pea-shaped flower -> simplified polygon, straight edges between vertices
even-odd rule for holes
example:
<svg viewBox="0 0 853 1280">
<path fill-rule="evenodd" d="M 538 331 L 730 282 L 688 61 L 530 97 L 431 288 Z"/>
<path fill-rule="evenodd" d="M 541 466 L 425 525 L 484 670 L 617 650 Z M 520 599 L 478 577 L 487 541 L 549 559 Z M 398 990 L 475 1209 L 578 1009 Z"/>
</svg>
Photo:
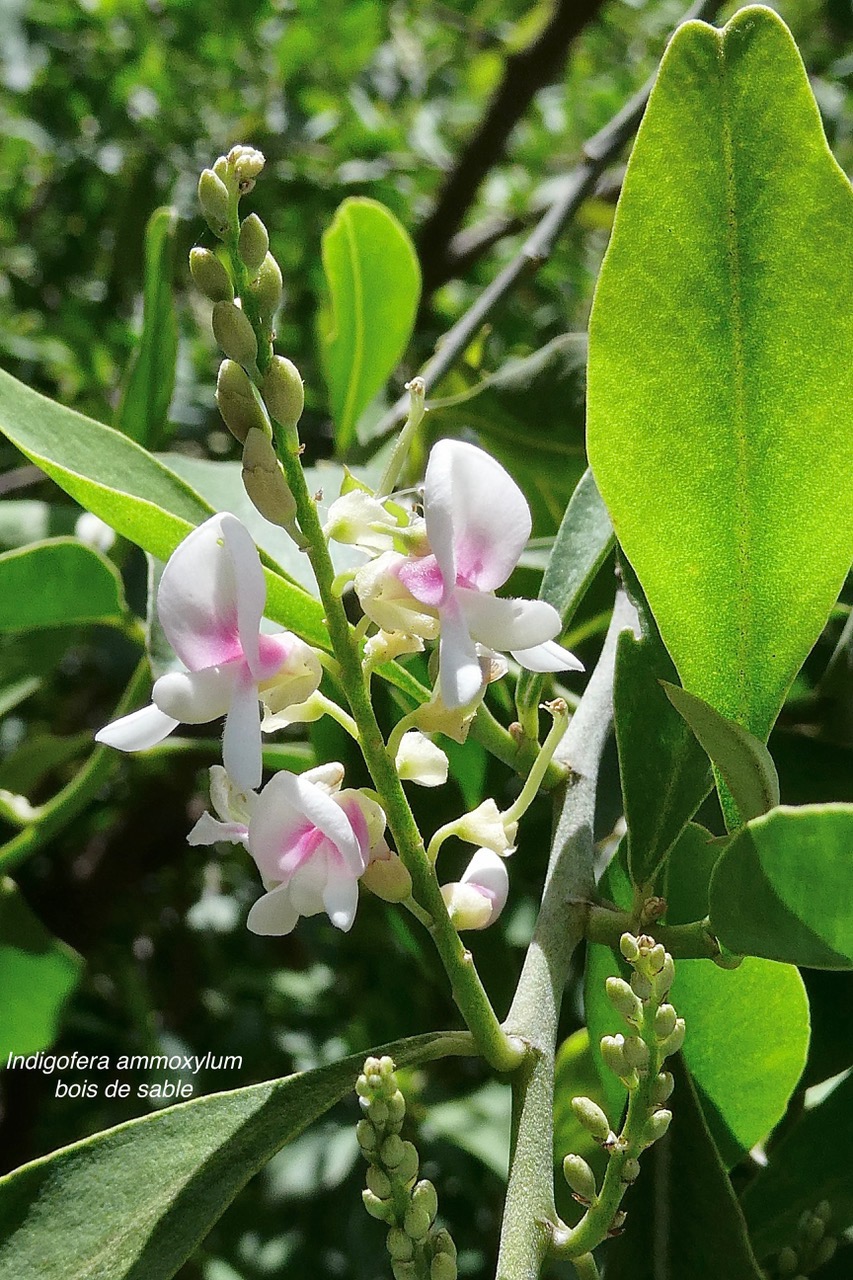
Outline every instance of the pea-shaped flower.
<svg viewBox="0 0 853 1280">
<path fill-rule="evenodd" d="M 215 515 L 188 535 L 169 559 L 160 582 L 157 599 L 158 617 L 167 639 L 187 670 L 164 674 L 153 684 L 152 704 L 107 726 L 96 735 L 97 741 L 125 751 L 141 750 L 158 744 L 181 723 L 202 724 L 224 715 L 223 759 L 226 771 L 240 789 L 248 791 L 259 787 L 262 776 L 260 706 L 264 688 L 274 687 L 280 705 L 283 695 L 295 704 L 304 701 L 319 686 L 321 670 L 317 657 L 307 644 L 288 632 L 269 636 L 259 631 L 266 600 L 266 586 L 258 553 L 246 528 L 235 516 L 226 513 Z"/>
</svg>

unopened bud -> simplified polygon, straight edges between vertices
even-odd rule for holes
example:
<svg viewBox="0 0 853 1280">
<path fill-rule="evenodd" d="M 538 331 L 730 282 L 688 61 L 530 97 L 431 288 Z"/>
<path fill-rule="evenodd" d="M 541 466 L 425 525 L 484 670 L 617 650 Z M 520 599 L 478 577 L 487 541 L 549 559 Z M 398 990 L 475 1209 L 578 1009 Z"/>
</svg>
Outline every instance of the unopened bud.
<svg viewBox="0 0 853 1280">
<path fill-rule="evenodd" d="M 653 994 L 658 999 L 664 999 L 668 994 L 675 976 L 675 968 L 671 954 L 666 953 L 661 970 L 651 978 Z"/>
<path fill-rule="evenodd" d="M 647 1001 L 652 996 L 652 989 L 651 980 L 642 973 L 636 971 L 631 975 L 630 982 L 630 988 L 640 1001 Z"/>
<path fill-rule="evenodd" d="M 296 513 L 296 501 L 288 486 L 271 441 L 264 432 L 253 428 L 248 433 L 244 444 L 242 466 L 242 478 L 245 489 L 254 506 L 270 522 L 285 528 L 292 526 Z"/>
<path fill-rule="evenodd" d="M 393 1227 L 387 1235 L 386 1244 L 389 1255 L 393 1261 L 400 1261 L 405 1262 L 412 1259 L 414 1252 L 413 1241 L 409 1234 L 404 1230 L 398 1227 Z"/>
<path fill-rule="evenodd" d="M 609 1121 L 605 1113 L 594 1101 L 587 1097 L 581 1096 L 572 1099 L 572 1108 L 579 1122 L 591 1135 L 597 1141 L 602 1143 L 607 1140 L 611 1133 Z"/>
<path fill-rule="evenodd" d="M 643 1137 L 644 1146 L 648 1147 L 664 1136 L 668 1129 L 672 1118 L 672 1112 L 666 1109 L 660 1109 L 653 1113 L 646 1124 Z"/>
<path fill-rule="evenodd" d="M 624 1057 L 629 1067 L 634 1070 L 645 1071 L 649 1064 L 649 1047 L 640 1037 L 631 1035 L 625 1038 L 623 1049 Z"/>
<path fill-rule="evenodd" d="M 664 1058 L 678 1052 L 682 1047 L 685 1037 L 685 1022 L 683 1018 L 677 1018 L 675 1027 L 670 1036 L 661 1044 L 660 1048 L 662 1057 Z"/>
<path fill-rule="evenodd" d="M 388 849 L 387 856 L 376 857 L 369 864 L 361 879 L 366 888 L 384 901 L 395 903 L 407 900 L 411 894 L 412 883 L 410 874 L 398 855 Z"/>
<path fill-rule="evenodd" d="M 624 933 L 620 939 L 620 951 L 626 961 L 633 964 L 639 957 L 640 953 L 636 937 L 629 933 Z"/>
<path fill-rule="evenodd" d="M 196 247 L 189 252 L 189 265 L 192 278 L 197 288 L 212 302 L 233 300 L 233 287 L 231 279 L 226 268 L 216 255 L 208 249 Z"/>
<path fill-rule="evenodd" d="M 435 1232 L 432 1241 L 433 1252 L 437 1256 L 443 1254 L 455 1260 L 457 1256 L 457 1250 L 454 1242 L 449 1232 L 446 1228 L 441 1228 Z"/>
<path fill-rule="evenodd" d="M 392 1208 L 391 1202 L 379 1199 L 375 1194 L 368 1189 L 362 1190 L 362 1198 L 364 1206 L 369 1215 L 381 1221 L 388 1221 L 388 1216 Z"/>
<path fill-rule="evenodd" d="M 803 1234 L 805 1238 L 810 1244 L 815 1245 L 819 1243 L 824 1237 L 826 1228 L 826 1224 L 816 1214 L 812 1213 L 809 1217 Z"/>
<path fill-rule="evenodd" d="M 257 357 L 257 339 L 251 323 L 245 313 L 233 302 L 221 301 L 214 304 L 212 315 L 212 325 L 215 339 L 227 357 L 241 365 L 254 365 Z"/>
<path fill-rule="evenodd" d="M 413 1183 L 418 1174 L 419 1160 L 416 1148 L 411 1142 L 403 1142 L 404 1151 L 400 1162 L 393 1171 L 396 1178 L 406 1184 Z"/>
<path fill-rule="evenodd" d="M 642 1019 L 642 1007 L 639 998 L 628 984 L 623 979 L 616 977 L 611 977 L 606 980 L 606 995 L 615 1008 L 627 1022 L 638 1027 Z"/>
<path fill-rule="evenodd" d="M 790 1246 L 786 1246 L 779 1253 L 777 1257 L 776 1264 L 780 1277 L 793 1277 L 796 1273 L 799 1267 L 799 1261 L 798 1254 Z"/>
<path fill-rule="evenodd" d="M 628 1075 L 631 1069 L 626 1060 L 623 1049 L 624 1043 L 624 1037 L 620 1034 L 614 1037 L 608 1036 L 601 1037 L 600 1047 L 602 1058 L 607 1067 L 615 1073 L 618 1077 L 622 1078 Z"/>
<path fill-rule="evenodd" d="M 213 171 L 224 183 L 227 182 L 229 168 L 226 156 L 219 156 L 212 166 Z"/>
<path fill-rule="evenodd" d="M 251 380 L 241 365 L 227 358 L 221 363 L 217 380 L 216 399 L 220 413 L 228 429 L 237 440 L 244 443 L 250 430 L 256 429 L 268 436 L 270 428 L 262 407 L 255 394 Z"/>
<path fill-rule="evenodd" d="M 832 1215 L 832 1208 L 829 1201 L 823 1200 L 814 1207 L 814 1215 L 822 1221 L 826 1225 L 830 1222 Z"/>
<path fill-rule="evenodd" d="M 253 277 L 260 270 L 269 248 L 269 237 L 266 227 L 257 214 L 251 213 L 241 224 L 238 243 L 238 251 L 241 259 Z"/>
<path fill-rule="evenodd" d="M 413 1240 L 418 1241 L 423 1239 L 427 1236 L 431 1223 L 430 1217 L 426 1210 L 413 1205 L 406 1211 L 404 1219 L 404 1228 L 408 1236 Z"/>
<path fill-rule="evenodd" d="M 395 1280 L 418 1280 L 418 1264 L 413 1261 L 401 1261 L 392 1261 L 392 1273 Z"/>
<path fill-rule="evenodd" d="M 420 1180 L 412 1191 L 411 1199 L 414 1206 L 426 1213 L 430 1224 L 435 1218 L 438 1208 L 438 1198 L 434 1185 L 428 1180 Z"/>
<path fill-rule="evenodd" d="M 664 1004 L 659 1007 L 655 1014 L 654 1025 L 655 1035 L 659 1041 L 666 1041 L 676 1027 L 677 1016 L 675 1008 L 669 1004 Z"/>
<path fill-rule="evenodd" d="M 661 1072 L 653 1083 L 651 1091 L 651 1100 L 654 1105 L 660 1105 L 667 1101 L 672 1094 L 674 1087 L 674 1076 L 669 1072 Z"/>
<path fill-rule="evenodd" d="M 388 1200 L 392 1194 L 392 1183 L 386 1172 L 374 1164 L 367 1169 L 366 1180 L 369 1190 L 381 1200 Z"/>
<path fill-rule="evenodd" d="M 628 1158 L 623 1163 L 620 1176 L 622 1182 L 630 1184 L 636 1181 L 640 1173 L 640 1164 L 638 1160 L 633 1158 Z"/>
<path fill-rule="evenodd" d="M 379 1153 L 382 1164 L 387 1168 L 393 1170 L 401 1163 L 405 1154 L 405 1145 L 398 1135 L 389 1135 L 382 1143 Z"/>
<path fill-rule="evenodd" d="M 650 976 L 658 974 L 662 969 L 665 961 L 666 953 L 664 946 L 661 944 L 655 944 L 648 953 L 646 961 L 647 971 Z"/>
<path fill-rule="evenodd" d="M 812 1267 L 815 1271 L 826 1263 L 834 1256 L 838 1246 L 838 1241 L 836 1237 L 832 1236 L 826 1236 L 819 1242 L 814 1250 L 812 1257 Z"/>
<path fill-rule="evenodd" d="M 355 1085 L 355 1090 L 360 1098 L 370 1099 L 370 1089 L 366 1075 L 362 1071 L 357 1078 Z"/>
<path fill-rule="evenodd" d="M 251 189 L 255 180 L 264 168 L 265 158 L 262 152 L 248 145 L 238 144 L 231 148 L 227 157 L 227 162 L 232 168 L 238 183 L 243 193 Z"/>
<path fill-rule="evenodd" d="M 267 252 L 259 269 L 256 279 L 251 283 L 250 288 L 262 319 L 268 324 L 281 304 L 283 289 L 283 283 L 281 271 L 275 258 Z"/>
<path fill-rule="evenodd" d="M 261 392 L 266 406 L 272 418 L 283 426 L 290 428 L 295 427 L 304 410 L 304 385 L 298 370 L 291 360 L 281 356 L 274 356 L 262 383 Z"/>
<path fill-rule="evenodd" d="M 368 1117 L 373 1124 L 378 1127 L 384 1127 L 388 1117 L 388 1109 L 384 1100 L 380 1098 L 375 1098 L 371 1100 L 368 1109 Z"/>
<path fill-rule="evenodd" d="M 404 1096 L 398 1089 L 387 1100 L 389 1115 L 388 1123 L 392 1125 L 401 1123 L 405 1115 L 406 1107 Z"/>
<path fill-rule="evenodd" d="M 457 1266 L 456 1259 L 447 1253 L 439 1253 L 434 1256 L 430 1265 L 430 1280 L 457 1280 Z"/>
<path fill-rule="evenodd" d="M 585 1203 L 590 1203 L 595 1199 L 597 1192 L 595 1176 L 590 1166 L 583 1158 L 576 1154 L 571 1153 L 564 1158 L 563 1165 L 563 1172 L 565 1180 L 572 1191 Z"/>
<path fill-rule="evenodd" d="M 229 219 L 229 205 L 230 201 L 228 188 L 219 176 L 211 169 L 204 169 L 200 176 L 198 186 L 198 198 L 205 218 L 214 234 L 221 238 L 227 230 Z"/>
<path fill-rule="evenodd" d="M 375 1152 L 378 1142 L 376 1131 L 374 1127 L 368 1119 L 364 1118 L 357 1123 L 356 1130 L 356 1134 L 359 1145 L 363 1153 L 367 1154 Z"/>
</svg>

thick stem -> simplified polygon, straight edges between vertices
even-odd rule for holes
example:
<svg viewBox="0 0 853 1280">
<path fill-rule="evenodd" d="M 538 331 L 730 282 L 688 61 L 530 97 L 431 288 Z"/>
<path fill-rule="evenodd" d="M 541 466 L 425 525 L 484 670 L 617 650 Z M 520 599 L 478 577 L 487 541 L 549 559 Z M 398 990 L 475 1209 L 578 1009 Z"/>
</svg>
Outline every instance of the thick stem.
<svg viewBox="0 0 853 1280">
<path fill-rule="evenodd" d="M 710 921 L 706 918 L 681 925 L 667 926 L 657 921 L 652 927 L 655 939 L 662 944 L 674 959 L 703 958 L 714 960 L 720 956 L 720 946 L 710 929 Z M 633 930 L 636 924 L 636 917 L 631 913 L 599 904 L 590 904 L 586 922 L 586 936 L 590 941 L 605 944 L 617 950 L 622 934 Z"/>
<path fill-rule="evenodd" d="M 594 850 L 593 827 L 598 768 L 611 725 L 613 680 L 617 638 L 622 630 L 635 624 L 635 611 L 623 592 L 619 592 L 603 651 L 579 706 L 560 745 L 559 754 L 570 766 L 571 774 L 556 803 L 560 804 L 540 912 L 512 1006 L 504 1025 L 507 1031 L 526 1040 L 533 1051 L 513 1080 L 514 1141 L 498 1263 L 497 1280 L 537 1280 L 551 1242 L 552 1225 L 556 1220 L 553 1181 L 553 1108 L 554 1056 L 562 996 L 574 950 L 584 935 L 588 904 L 594 893 Z"/>
</svg>

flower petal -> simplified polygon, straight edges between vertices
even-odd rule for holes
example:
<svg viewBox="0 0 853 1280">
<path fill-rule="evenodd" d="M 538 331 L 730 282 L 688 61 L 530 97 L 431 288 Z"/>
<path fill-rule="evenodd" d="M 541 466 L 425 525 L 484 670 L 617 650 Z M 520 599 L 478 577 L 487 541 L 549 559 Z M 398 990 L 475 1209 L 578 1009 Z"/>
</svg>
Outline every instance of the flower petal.
<svg viewBox="0 0 853 1280">
<path fill-rule="evenodd" d="M 250 670 L 257 680 L 267 673 L 263 671 L 259 651 L 259 634 L 261 620 L 266 602 L 266 584 L 257 549 L 248 531 L 238 518 L 226 513 L 221 516 L 221 528 L 226 548 L 230 557 L 236 590 L 237 627 L 241 646 Z"/>
<path fill-rule="evenodd" d="M 570 652 L 553 640 L 528 648 L 511 650 L 511 655 L 520 665 L 528 670 L 540 673 L 556 672 L 566 670 L 584 671 L 584 665 Z"/>
<path fill-rule="evenodd" d="M 239 789 L 246 791 L 256 790 L 260 786 L 262 775 L 262 757 L 259 701 L 257 687 L 248 679 L 236 681 L 226 718 L 223 737 L 223 762 L 226 770 Z"/>
<path fill-rule="evenodd" d="M 454 709 L 466 706 L 477 697 L 484 685 L 484 680 L 479 658 L 461 612 L 453 598 L 449 606 L 442 610 L 439 649 L 439 684 L 442 699 L 447 708 Z"/>
<path fill-rule="evenodd" d="M 502 466 L 483 450 L 461 441 L 441 440 L 432 448 L 426 472 L 424 494 L 424 509 L 428 540 L 448 585 L 461 580 L 478 590 L 491 591 L 503 584 L 516 564 L 531 533 L 531 517 L 524 495 Z"/>
<path fill-rule="evenodd" d="M 487 848 L 480 848 L 473 856 L 461 878 L 460 883 L 473 885 L 479 888 L 490 897 L 493 905 L 492 920 L 496 919 L 502 910 L 507 900 L 509 885 L 507 866 L 505 860 Z"/>
<path fill-rule="evenodd" d="M 178 725 L 180 721 L 164 713 L 153 703 L 108 725 L 95 734 L 95 740 L 99 743 L 125 751 L 145 750 L 164 740 Z"/>
<path fill-rule="evenodd" d="M 299 914 L 290 902 L 289 886 L 281 885 L 258 898 L 252 907 L 247 918 L 247 926 L 250 931 L 261 936 L 282 936 L 290 933 L 298 922 Z"/>
<path fill-rule="evenodd" d="M 418 730 L 408 730 L 401 738 L 395 761 L 398 776 L 404 781 L 411 781 L 426 787 L 442 786 L 447 780 L 449 764 L 446 754 L 434 743 Z"/>
<path fill-rule="evenodd" d="M 205 811 L 198 820 L 187 836 L 187 843 L 192 846 L 203 845 L 210 845 L 220 842 L 238 843 L 247 846 L 248 830 L 246 826 L 237 822 L 220 821 L 212 816 L 209 812 Z"/>
<path fill-rule="evenodd" d="M 356 878 L 346 875 L 330 873 L 323 895 L 324 906 L 331 922 L 335 927 L 345 932 L 350 930 L 354 921 L 358 902 L 358 886 Z"/>
<path fill-rule="evenodd" d="M 514 649 L 523 650 L 552 639 L 561 630 L 560 618 L 556 610 L 546 601 L 502 598 L 457 587 L 456 596 L 468 627 L 474 639 L 490 648 L 505 652 Z"/>
<path fill-rule="evenodd" d="M 197 724 L 206 723 L 223 715 L 228 711 L 237 684 L 242 674 L 246 672 L 245 663 L 240 659 L 223 665 L 190 672 L 169 672 L 158 678 L 153 687 L 152 698 L 159 710 L 185 724 Z"/>
<path fill-rule="evenodd" d="M 361 852 L 350 822 L 334 799 L 318 785 L 285 771 L 279 771 L 265 786 L 256 803 L 250 823 L 249 848 L 264 875 L 276 877 L 281 858 L 290 843 L 304 832 L 306 822 L 319 830 L 342 855 L 354 874 L 359 874 L 362 868 Z"/>
<path fill-rule="evenodd" d="M 222 525 L 235 517 L 217 514 L 194 530 L 176 548 L 165 567 L 158 590 L 157 609 L 160 622 L 172 647 L 186 667 L 194 671 L 224 663 L 242 655 L 238 623 L 237 588 L 232 557 L 226 546 Z"/>
</svg>

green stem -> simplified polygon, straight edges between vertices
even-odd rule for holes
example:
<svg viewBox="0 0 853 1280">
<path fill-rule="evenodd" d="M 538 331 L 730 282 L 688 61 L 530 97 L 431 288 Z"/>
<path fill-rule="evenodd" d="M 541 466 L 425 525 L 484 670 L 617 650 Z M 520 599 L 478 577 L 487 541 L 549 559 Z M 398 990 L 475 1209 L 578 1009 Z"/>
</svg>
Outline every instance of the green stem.
<svg viewBox="0 0 853 1280">
<path fill-rule="evenodd" d="M 408 417 L 396 441 L 386 468 L 376 492 L 376 496 L 381 499 L 390 495 L 404 465 L 415 434 L 424 416 L 425 385 L 422 379 L 414 378 L 407 386 L 410 396 L 410 407 Z"/>
<path fill-rule="evenodd" d="M 715 960 L 720 956 L 720 946 L 710 928 L 710 921 L 706 918 L 681 925 L 669 926 L 656 922 L 653 927 L 654 936 L 675 959 L 704 958 Z M 637 919 L 631 913 L 599 904 L 589 904 L 586 920 L 586 937 L 590 941 L 610 946 L 617 950 L 622 933 L 633 931 Z"/>
<path fill-rule="evenodd" d="M 309 544 L 307 552 L 316 578 L 334 653 L 340 665 L 343 684 L 358 731 L 361 747 L 399 853 L 412 878 L 415 897 L 431 918 L 430 931 L 450 980 L 453 996 L 484 1057 L 498 1070 L 515 1068 L 523 1051 L 501 1028 L 472 960 L 451 923 L 433 870 L 427 859 L 424 844 L 378 724 L 362 669 L 360 650 L 342 604 L 333 589 L 335 573 L 314 500 L 309 493 L 299 456 L 294 452 L 286 431 L 278 423 L 273 424 L 284 473 L 295 499 L 300 527 Z"/>
<path fill-rule="evenodd" d="M 76 776 L 50 800 L 35 809 L 31 825 L 0 847 L 0 873 L 7 873 L 41 847 L 69 824 L 95 797 L 111 773 L 118 767 L 120 756 L 111 747 L 97 746 Z M 146 689 L 150 679 L 148 660 L 146 655 L 139 662 L 116 708 L 115 718 L 131 710 Z"/>
<path fill-rule="evenodd" d="M 551 704 L 551 711 L 554 718 L 552 726 L 526 779 L 522 790 L 514 803 L 503 815 L 506 823 L 517 822 L 527 810 L 540 790 L 543 780 L 568 723 L 568 709 L 566 703 L 560 699 Z"/>
<path fill-rule="evenodd" d="M 556 798 L 558 815 L 540 911 L 505 1028 L 528 1042 L 534 1050 L 513 1079 L 513 1113 L 515 1134 L 497 1270 L 498 1280 L 537 1280 L 550 1248 L 556 1214 L 553 1183 L 553 1127 L 554 1059 L 561 1003 L 571 958 L 584 933 L 589 901 L 594 894 L 594 845 L 593 826 L 598 768 L 610 728 L 616 645 L 619 633 L 634 622 L 635 614 L 625 595 L 619 593 L 604 648 L 577 711 L 562 740 L 559 755 L 571 764 L 570 778 Z"/>
<path fill-rule="evenodd" d="M 571 1260 L 579 1280 L 600 1280 L 600 1273 L 592 1253 L 588 1253 Z"/>
</svg>

